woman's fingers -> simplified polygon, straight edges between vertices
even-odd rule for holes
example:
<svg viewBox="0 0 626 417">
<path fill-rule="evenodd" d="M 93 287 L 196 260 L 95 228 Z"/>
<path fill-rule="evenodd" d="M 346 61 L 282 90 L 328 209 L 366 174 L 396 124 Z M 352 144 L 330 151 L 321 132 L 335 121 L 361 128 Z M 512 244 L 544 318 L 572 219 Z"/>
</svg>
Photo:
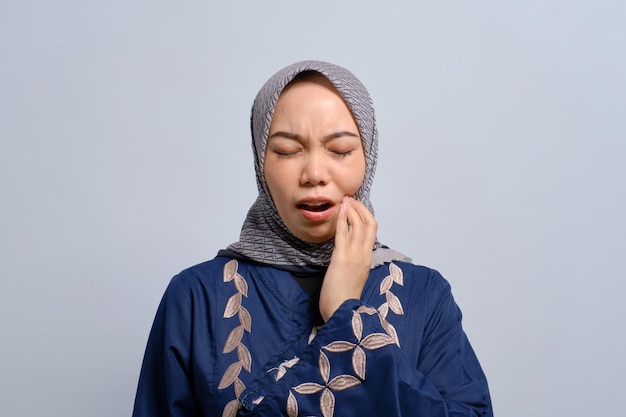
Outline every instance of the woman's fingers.
<svg viewBox="0 0 626 417">
<path fill-rule="evenodd" d="M 348 222 L 349 222 L 348 217 L 348 204 L 347 197 L 343 197 L 339 210 L 336 227 L 336 234 L 335 239 L 337 245 L 337 240 L 341 241 L 346 238 L 349 231 Z"/>
<path fill-rule="evenodd" d="M 359 298 L 370 271 L 373 246 L 376 238 L 377 223 L 370 211 L 360 202 L 350 197 L 344 197 L 338 213 L 335 239 L 335 247 L 321 290 L 319 305 L 322 316 L 326 321 L 346 299 Z"/>
<path fill-rule="evenodd" d="M 371 212 L 360 202 L 350 197 L 344 197 L 342 204 L 342 209 L 345 204 L 346 220 L 340 215 L 337 227 L 337 233 L 348 237 L 356 243 L 361 243 L 367 246 L 368 244 L 371 250 L 375 240 L 377 228 L 377 223 Z M 345 223 L 347 219 L 347 224 Z"/>
</svg>

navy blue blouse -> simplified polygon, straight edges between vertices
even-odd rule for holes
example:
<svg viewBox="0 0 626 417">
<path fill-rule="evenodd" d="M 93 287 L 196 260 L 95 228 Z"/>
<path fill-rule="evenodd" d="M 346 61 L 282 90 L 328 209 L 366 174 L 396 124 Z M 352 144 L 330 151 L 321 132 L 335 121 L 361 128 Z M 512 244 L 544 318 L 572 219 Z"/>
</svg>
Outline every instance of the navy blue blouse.
<svg viewBox="0 0 626 417">
<path fill-rule="evenodd" d="M 385 416 L 396 417 L 493 416 L 486 379 L 461 326 L 461 313 L 454 301 L 447 281 L 434 270 L 402 262 L 388 263 L 371 270 L 360 300 L 345 301 L 323 327 L 315 326 L 316 318 L 309 308 L 309 297 L 289 272 L 269 266 L 219 256 L 212 260 L 185 270 L 171 281 L 160 304 L 148 342 L 138 386 L 133 417 L 244 416 Z"/>
</svg>

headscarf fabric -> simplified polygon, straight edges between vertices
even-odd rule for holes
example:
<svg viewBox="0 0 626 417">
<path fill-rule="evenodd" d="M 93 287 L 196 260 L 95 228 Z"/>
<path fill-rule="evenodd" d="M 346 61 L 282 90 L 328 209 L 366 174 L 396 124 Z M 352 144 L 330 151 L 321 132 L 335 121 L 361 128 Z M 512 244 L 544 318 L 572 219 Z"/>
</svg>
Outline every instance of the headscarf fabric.
<svg viewBox="0 0 626 417">
<path fill-rule="evenodd" d="M 264 176 L 264 161 L 268 135 L 276 104 L 282 92 L 295 77 L 304 72 L 312 71 L 320 74 L 329 80 L 344 100 L 351 112 L 357 124 L 363 145 L 366 161 L 366 170 L 364 180 L 354 198 L 361 202 L 373 213 L 373 208 L 369 199 L 377 161 L 378 136 L 373 105 L 369 93 L 361 82 L 348 70 L 340 66 L 320 61 L 302 61 L 286 67 L 274 74 L 263 86 L 258 93 L 252 106 L 251 119 L 252 144 L 257 186 L 259 194 L 249 211 L 242 227 L 239 241 L 229 246 L 228 249 L 258 262 L 280 266 L 328 266 L 334 247 L 334 239 L 319 243 L 306 242 L 293 235 L 288 229 L 281 218 L 270 195 Z M 376 242 L 374 246 L 373 265 L 397 259 L 406 260 L 404 256 Z"/>
</svg>

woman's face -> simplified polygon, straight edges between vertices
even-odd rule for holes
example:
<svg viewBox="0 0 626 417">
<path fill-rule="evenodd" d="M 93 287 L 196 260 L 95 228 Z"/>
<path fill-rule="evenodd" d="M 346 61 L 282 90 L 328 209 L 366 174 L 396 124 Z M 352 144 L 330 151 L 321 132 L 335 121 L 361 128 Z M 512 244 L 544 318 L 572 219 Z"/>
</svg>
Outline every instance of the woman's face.
<svg viewBox="0 0 626 417">
<path fill-rule="evenodd" d="M 357 125 L 349 109 L 339 94 L 327 79 L 297 80 L 283 91 L 276 105 L 269 132 L 264 161 L 264 175 L 271 196 L 280 216 L 289 230 L 301 240 L 318 243 L 331 239 L 335 234 L 337 215 L 342 198 L 346 195 L 353 196 L 361 186 L 365 175 L 365 156 Z"/>
</svg>

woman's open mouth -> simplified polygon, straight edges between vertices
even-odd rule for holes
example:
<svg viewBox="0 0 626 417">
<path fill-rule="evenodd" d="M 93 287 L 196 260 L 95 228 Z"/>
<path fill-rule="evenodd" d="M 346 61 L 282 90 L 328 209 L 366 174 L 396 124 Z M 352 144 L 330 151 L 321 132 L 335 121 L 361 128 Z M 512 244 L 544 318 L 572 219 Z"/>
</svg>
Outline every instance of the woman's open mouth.
<svg viewBox="0 0 626 417">
<path fill-rule="evenodd" d="M 297 204 L 296 203 L 296 207 L 304 218 L 313 223 L 324 222 L 330 218 L 333 214 L 335 205 L 332 201 L 327 200 L 317 201 L 308 201 L 304 200 Z"/>
<path fill-rule="evenodd" d="M 322 212 L 330 208 L 331 204 L 327 202 L 308 202 L 306 203 L 298 204 L 297 206 L 299 209 L 314 212 Z"/>
</svg>

